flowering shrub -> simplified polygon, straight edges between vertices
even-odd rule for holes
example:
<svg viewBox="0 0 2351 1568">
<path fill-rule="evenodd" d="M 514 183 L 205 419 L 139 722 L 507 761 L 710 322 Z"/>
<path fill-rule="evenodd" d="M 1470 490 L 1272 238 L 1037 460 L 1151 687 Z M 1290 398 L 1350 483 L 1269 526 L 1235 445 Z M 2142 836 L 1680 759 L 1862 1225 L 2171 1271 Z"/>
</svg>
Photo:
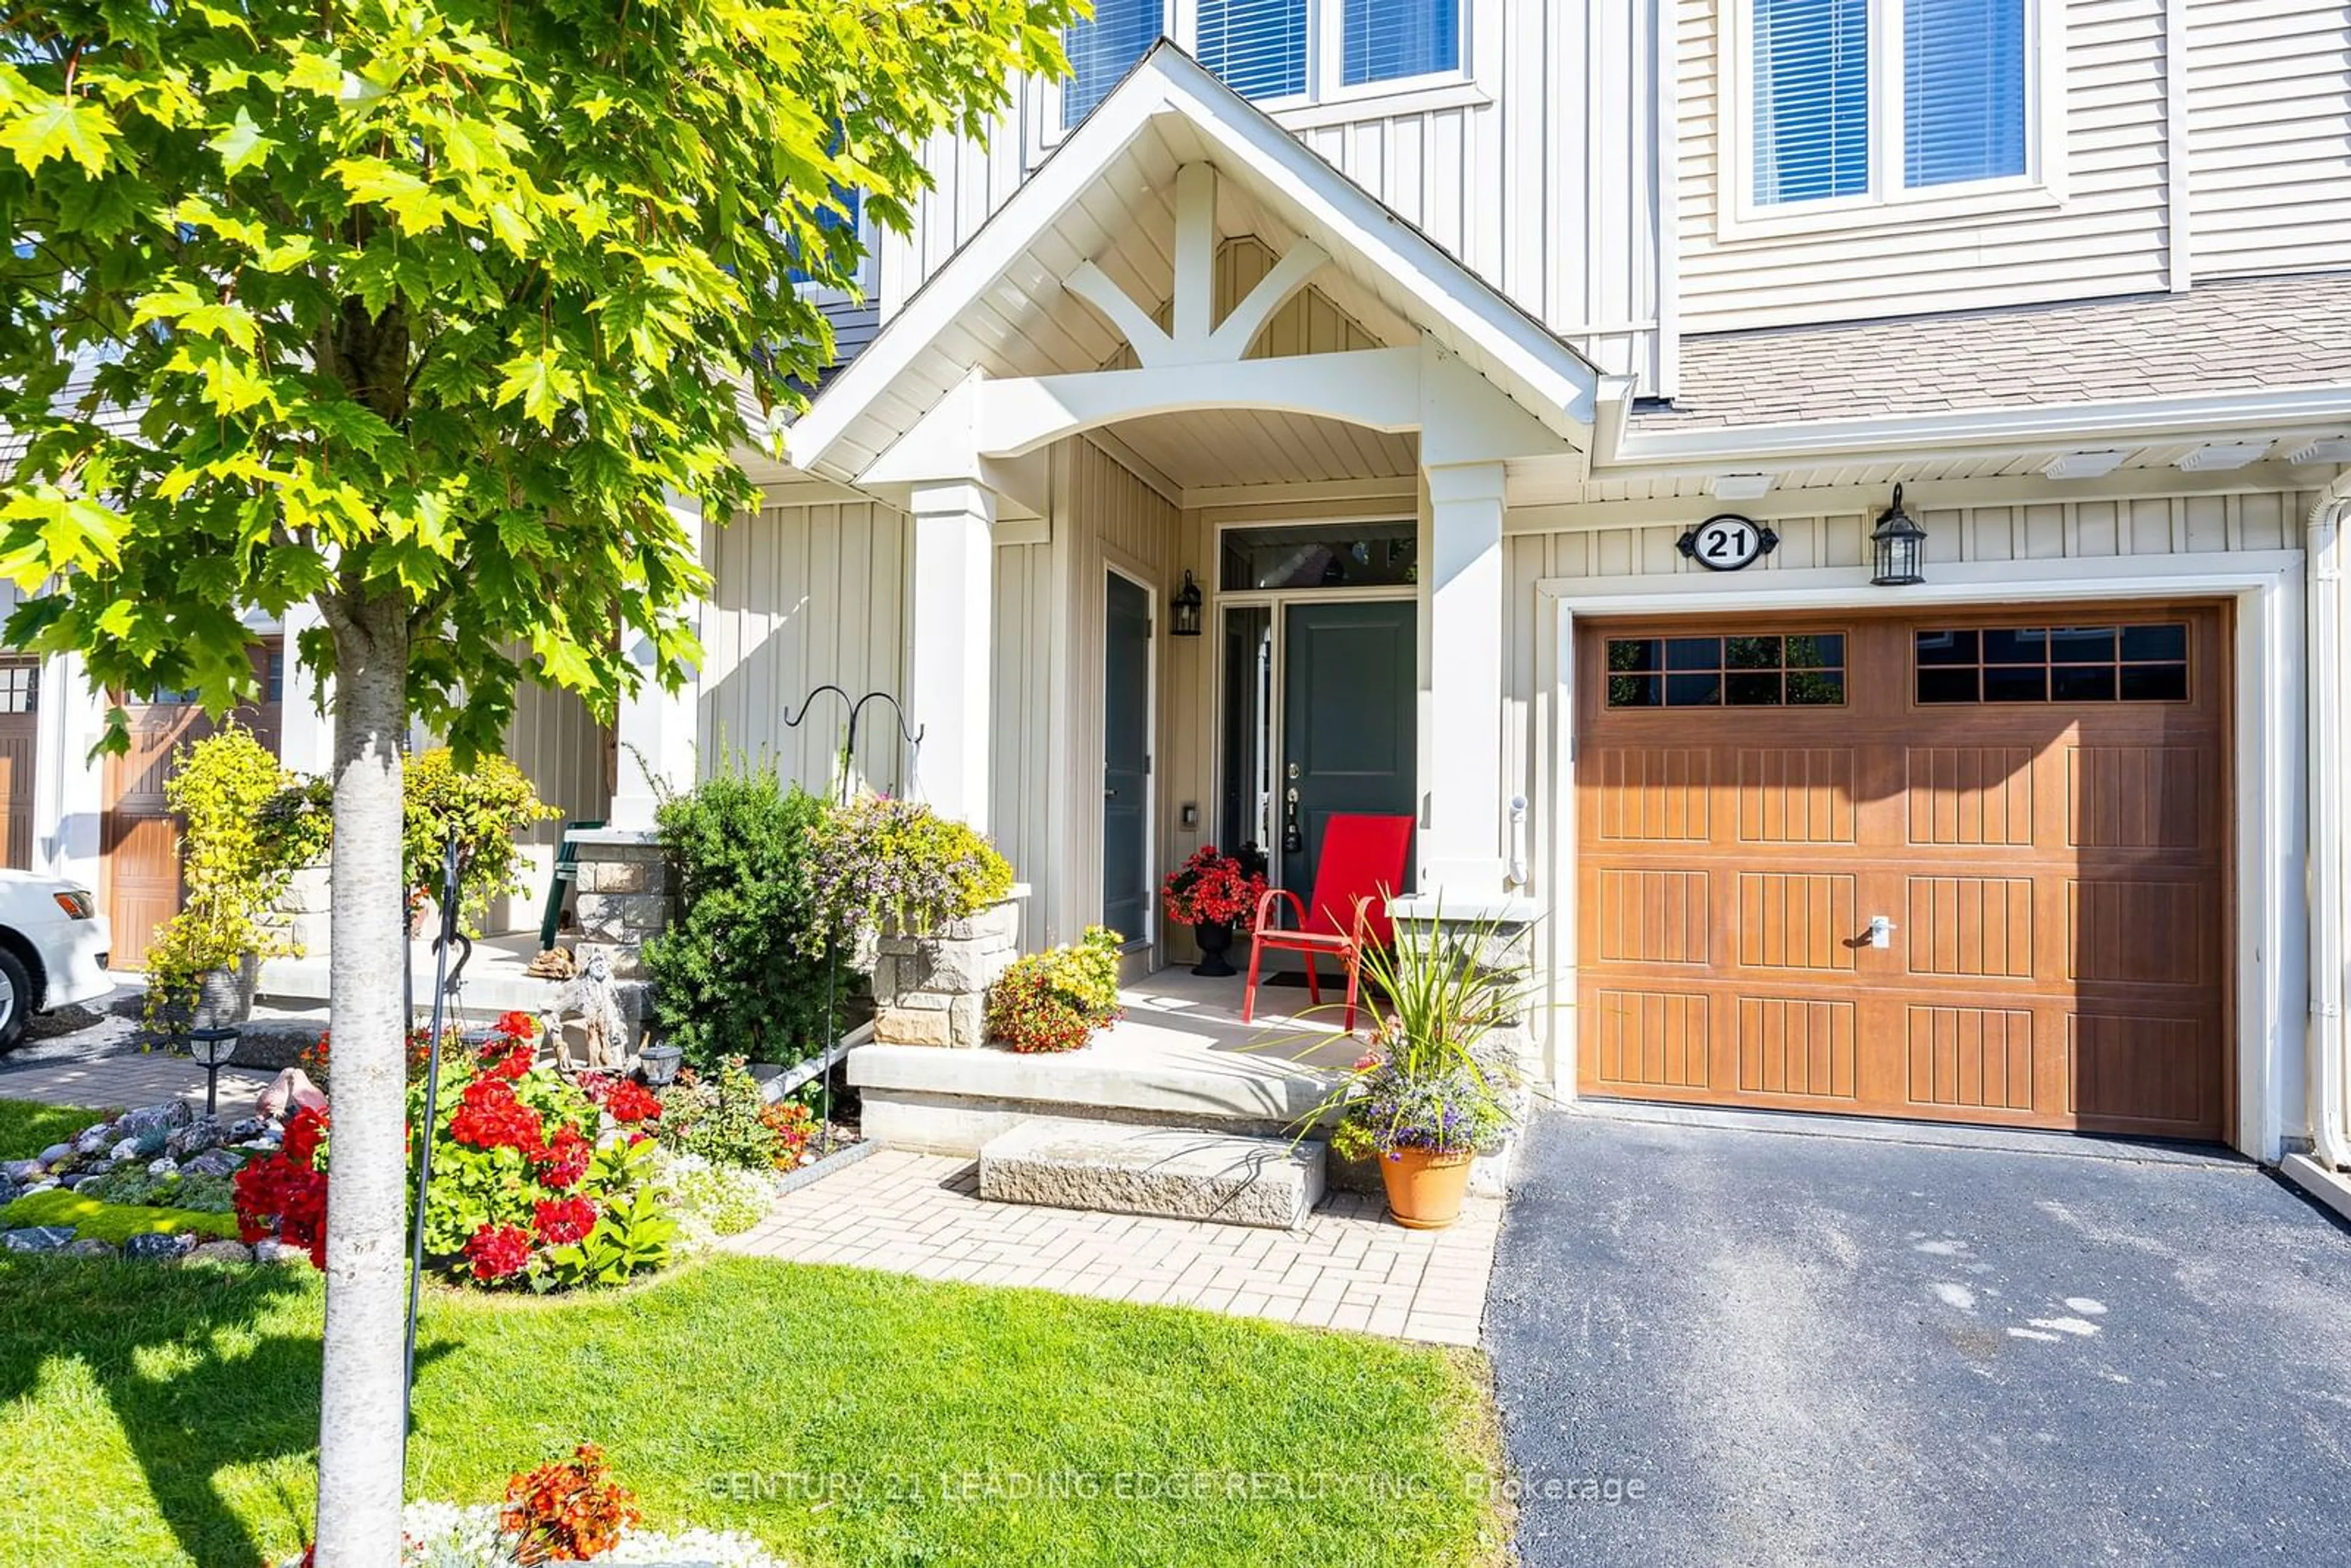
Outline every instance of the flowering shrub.
<svg viewBox="0 0 2351 1568">
<path fill-rule="evenodd" d="M 249 1245 L 274 1234 L 284 1244 L 306 1250 L 316 1267 L 325 1268 L 327 1176 L 326 1172 L 328 1113 L 306 1107 L 296 1111 L 287 1123 L 277 1152 L 246 1163 L 234 1175 L 235 1206 L 240 1239 Z"/>
<path fill-rule="evenodd" d="M 678 1155 L 669 1158 L 666 1180 L 691 1224 L 713 1237 L 732 1236 L 752 1228 L 764 1217 L 776 1194 L 776 1180 L 770 1173 L 742 1167 L 716 1165 L 695 1155 Z"/>
<path fill-rule="evenodd" d="M 664 1212 L 649 1135 L 607 1116 L 588 1095 L 535 1060 L 536 1022 L 527 1014 L 508 1013 L 479 1050 L 444 1048 L 435 1108 L 434 1177 L 424 1212 L 425 1251 L 432 1264 L 461 1280 L 489 1285 L 527 1284 L 537 1291 L 613 1282 L 665 1263 L 677 1224 Z M 288 1123 L 280 1150 L 239 1170 L 236 1180 L 240 1235 L 250 1243 L 272 1233 L 289 1245 L 305 1247 L 323 1268 L 327 1155 L 324 1113 L 303 1110 Z M 423 1118 L 425 1084 L 410 1086 L 411 1134 Z"/>
<path fill-rule="evenodd" d="M 1229 924 L 1246 929 L 1253 925 L 1258 903 L 1267 887 L 1264 876 L 1249 871 L 1238 859 L 1220 853 L 1213 845 L 1204 845 L 1164 880 L 1163 906 L 1170 919 L 1185 924 Z"/>
<path fill-rule="evenodd" d="M 697 1074 L 683 1070 L 677 1081 L 662 1092 L 658 1135 L 664 1147 L 673 1153 L 696 1155 L 713 1164 L 758 1170 L 777 1169 L 786 1159 L 777 1129 L 766 1118 L 764 1094 L 739 1055 L 724 1058 L 716 1074 Z"/>
<path fill-rule="evenodd" d="M 815 1115 L 806 1104 L 794 1101 L 781 1101 L 765 1105 L 759 1114 L 774 1140 L 773 1164 L 778 1170 L 795 1170 L 809 1161 L 809 1145 L 817 1129 Z"/>
<path fill-rule="evenodd" d="M 874 924 L 919 930 L 968 916 L 1007 896 L 1014 883 L 1010 866 L 988 841 L 965 824 L 941 818 L 928 808 L 908 800 L 870 797 L 828 812 L 816 830 L 811 869 L 818 904 L 836 930 L 850 931 Z"/>
<path fill-rule="evenodd" d="M 500 1525 L 517 1539 L 518 1559 L 527 1562 L 587 1562 L 608 1552 L 619 1543 L 622 1531 L 643 1519 L 632 1494 L 614 1479 L 597 1445 L 581 1444 L 569 1459 L 551 1461 L 509 1480 Z"/>
<path fill-rule="evenodd" d="M 507 1568 L 534 1559 L 519 1556 L 523 1545 L 502 1525 L 500 1504 L 460 1505 L 429 1501 L 409 1503 L 403 1508 L 401 1568 Z M 754 1540 L 736 1532 L 693 1529 L 669 1534 L 629 1527 L 621 1531 L 616 1545 L 591 1561 L 608 1564 L 695 1564 L 696 1568 L 788 1568 Z M 289 1562 L 284 1568 L 308 1568 L 308 1557 Z"/>
<path fill-rule="evenodd" d="M 322 1031 L 317 1040 L 298 1053 L 296 1063 L 319 1090 L 328 1091 L 331 1077 L 330 1031 Z M 431 1039 L 428 1028 L 419 1027 L 410 1030 L 406 1058 L 407 1081 L 413 1084 L 422 1079 L 429 1068 L 431 1057 Z M 444 1050 L 454 1049 L 461 1035 L 454 1027 L 444 1031 Z"/>
<path fill-rule="evenodd" d="M 1122 937 L 1102 926 L 1091 926 L 1078 943 L 1024 956 L 1011 964 L 989 991 L 987 1019 L 989 1035 L 1014 1051 L 1030 1054 L 1078 1050 L 1088 1042 L 1095 1030 L 1114 1020 L 1120 1014 L 1117 989 Z"/>
<path fill-rule="evenodd" d="M 489 1042 L 473 1052 L 444 1053 L 437 1103 L 434 1180 L 424 1212 L 425 1250 L 444 1267 L 483 1284 L 525 1283 L 537 1291 L 615 1281 L 665 1262 L 677 1226 L 664 1211 L 648 1135 L 610 1106 L 615 1101 L 642 1119 L 637 1086 L 605 1085 L 605 1107 L 534 1058 L 535 1021 L 524 1013 L 502 1016 Z M 422 1085 L 412 1090 L 411 1121 L 423 1115 Z"/>
</svg>

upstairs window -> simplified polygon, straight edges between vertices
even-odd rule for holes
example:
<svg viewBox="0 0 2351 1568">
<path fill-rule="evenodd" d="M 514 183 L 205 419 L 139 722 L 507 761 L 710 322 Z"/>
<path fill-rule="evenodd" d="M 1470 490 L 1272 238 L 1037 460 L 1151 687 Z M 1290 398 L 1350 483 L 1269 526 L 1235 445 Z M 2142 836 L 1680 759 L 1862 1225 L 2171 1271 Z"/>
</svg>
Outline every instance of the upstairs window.
<svg viewBox="0 0 2351 1568">
<path fill-rule="evenodd" d="M 1465 0 L 1096 0 L 1092 19 L 1070 24 L 1063 37 L 1072 70 L 1061 89 L 1061 124 L 1071 128 L 1104 99 L 1125 73 L 1162 35 L 1175 39 L 1240 95 L 1259 101 L 1301 100 L 1376 91 L 1398 83 L 1460 74 L 1465 55 L 1463 34 Z"/>
<path fill-rule="evenodd" d="M 2028 114 L 2032 60 L 2027 0 L 1749 0 L 1747 60 L 1752 204 L 1760 208 L 1789 208 L 1812 202 L 1879 202 L 2024 177 L 2030 171 Z"/>
</svg>

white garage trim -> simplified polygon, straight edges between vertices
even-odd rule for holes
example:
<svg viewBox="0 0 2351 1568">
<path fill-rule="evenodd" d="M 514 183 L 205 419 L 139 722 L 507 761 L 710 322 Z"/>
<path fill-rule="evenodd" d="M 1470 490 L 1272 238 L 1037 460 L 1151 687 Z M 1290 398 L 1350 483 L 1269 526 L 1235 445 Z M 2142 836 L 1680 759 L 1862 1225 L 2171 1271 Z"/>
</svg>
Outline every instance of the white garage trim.
<svg viewBox="0 0 2351 1568">
<path fill-rule="evenodd" d="M 1552 785 L 1546 802 L 1550 889 L 1547 1063 L 1557 1095 L 1572 1099 L 1576 1077 L 1573 632 L 1577 617 L 1912 608 L 2199 597 L 2234 601 L 2232 753 L 2236 812 L 2233 854 L 2236 1118 L 2232 1144 L 2246 1155 L 2274 1164 L 2303 1124 L 2308 911 L 2303 884 L 2309 795 L 2304 758 L 2304 553 L 2287 550 L 1985 563 L 1938 563 L 1928 584 L 1895 591 L 1869 586 L 1866 568 L 1796 569 L 1751 579 L 1735 574 L 1677 573 L 1668 588 L 1647 577 L 1541 579 L 1536 586 L 1552 618 Z"/>
</svg>

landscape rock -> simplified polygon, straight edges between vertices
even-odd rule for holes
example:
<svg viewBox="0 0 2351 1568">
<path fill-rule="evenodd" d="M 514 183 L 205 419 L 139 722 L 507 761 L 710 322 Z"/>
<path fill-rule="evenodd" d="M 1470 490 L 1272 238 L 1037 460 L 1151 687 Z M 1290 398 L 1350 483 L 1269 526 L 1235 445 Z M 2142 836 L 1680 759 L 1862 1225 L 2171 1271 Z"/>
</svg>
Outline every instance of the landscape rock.
<svg viewBox="0 0 2351 1568">
<path fill-rule="evenodd" d="M 328 1103 L 327 1097 L 299 1068 L 288 1067 L 281 1071 L 256 1099 L 256 1109 L 262 1116 L 274 1120 L 284 1118 L 300 1108 L 324 1110 Z"/>
<path fill-rule="evenodd" d="M 253 1249 L 235 1239 L 213 1239 L 195 1246 L 186 1253 L 184 1261 L 190 1264 L 246 1264 L 256 1260 Z"/>
<path fill-rule="evenodd" d="M 109 1124 L 100 1123 L 84 1130 L 74 1141 L 74 1150 L 78 1155 L 86 1156 L 96 1155 L 109 1148 L 115 1137 Z"/>
<path fill-rule="evenodd" d="M 66 1245 L 61 1250 L 62 1255 L 82 1257 L 111 1257 L 116 1255 L 118 1249 L 114 1244 L 99 1238 L 80 1238 Z"/>
<path fill-rule="evenodd" d="M 37 1159 L 19 1159 L 0 1163 L 0 1177 L 20 1183 L 27 1183 L 38 1180 L 47 1174 L 47 1163 Z"/>
<path fill-rule="evenodd" d="M 226 1149 L 214 1149 L 196 1155 L 182 1166 L 183 1174 L 207 1176 L 225 1176 L 232 1175 L 245 1164 L 244 1157 L 234 1151 Z"/>
<path fill-rule="evenodd" d="M 21 1189 L 18 1196 L 23 1197 L 57 1188 L 60 1184 L 57 1178 L 50 1177 L 26 1185 Z"/>
<path fill-rule="evenodd" d="M 77 1152 L 73 1144 L 69 1142 L 60 1142 L 45 1147 L 36 1157 L 42 1166 L 54 1166 L 74 1157 Z"/>
<path fill-rule="evenodd" d="M 168 1155 L 163 1155 L 152 1160 L 145 1167 L 147 1176 L 159 1177 L 175 1173 L 179 1167 L 176 1162 Z"/>
<path fill-rule="evenodd" d="M 176 1260 L 189 1254 L 197 1243 L 194 1237 L 180 1233 L 148 1232 L 131 1236 L 123 1245 L 124 1256 L 136 1260 L 152 1261 Z"/>
<path fill-rule="evenodd" d="M 58 1250 L 74 1239 L 75 1232 L 71 1227 L 47 1226 L 26 1228 L 0 1231 L 0 1249 L 19 1252 L 40 1252 Z"/>
<path fill-rule="evenodd" d="M 308 1264 L 308 1254 L 302 1249 L 291 1246 L 275 1239 L 263 1239 L 253 1245 L 253 1255 L 256 1262 L 271 1265 L 297 1263 Z"/>
<path fill-rule="evenodd" d="M 23 1188 L 17 1184 L 0 1177 L 0 1207 L 5 1207 L 21 1195 Z"/>
<path fill-rule="evenodd" d="M 239 1141 L 252 1138 L 266 1131 L 271 1124 L 260 1116 L 247 1116 L 228 1123 L 225 1130 L 225 1136 L 231 1141 Z"/>
<path fill-rule="evenodd" d="M 184 1160 L 218 1145 L 223 1140 L 222 1130 L 216 1122 L 204 1118 L 172 1134 L 167 1141 L 165 1153 L 177 1159 Z"/>
</svg>

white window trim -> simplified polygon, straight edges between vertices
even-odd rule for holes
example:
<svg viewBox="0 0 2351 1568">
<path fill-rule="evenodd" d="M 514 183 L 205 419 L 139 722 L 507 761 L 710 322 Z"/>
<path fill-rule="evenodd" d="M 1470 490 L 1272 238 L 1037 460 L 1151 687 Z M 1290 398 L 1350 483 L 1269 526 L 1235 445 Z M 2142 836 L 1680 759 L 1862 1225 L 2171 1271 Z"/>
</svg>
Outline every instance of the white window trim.
<svg viewBox="0 0 2351 1568">
<path fill-rule="evenodd" d="M 1306 91 L 1249 100 L 1289 129 L 1300 130 L 1395 113 L 1451 107 L 1480 107 L 1492 102 L 1492 84 L 1487 80 L 1478 51 L 1477 11 L 1487 0 L 1459 0 L 1460 24 L 1457 68 L 1343 86 L 1343 0 L 1307 0 L 1310 35 Z M 1040 152 L 1055 147 L 1072 129 L 1062 124 L 1062 81 L 1032 78 L 1029 115 L 1032 141 Z M 1198 0 L 1161 0 L 1165 35 L 1197 58 Z"/>
<path fill-rule="evenodd" d="M 1750 0 L 1722 0 L 1717 58 L 1721 131 L 1715 237 L 1729 242 L 1996 216 L 2058 208 L 2065 201 L 2065 0 L 2025 0 L 2025 172 L 2020 175 L 1913 188 L 1901 183 L 1905 157 L 1902 0 L 1870 0 L 1870 189 L 1864 194 L 1781 204 L 1759 203 L 1754 186 Z"/>
<path fill-rule="evenodd" d="M 854 294 L 841 288 L 805 281 L 793 286 L 800 298 L 819 305 L 855 304 L 872 301 L 878 297 L 881 273 L 880 251 L 883 236 L 866 202 L 859 201 L 857 234 L 861 255 L 857 277 L 858 292 Z"/>
</svg>

